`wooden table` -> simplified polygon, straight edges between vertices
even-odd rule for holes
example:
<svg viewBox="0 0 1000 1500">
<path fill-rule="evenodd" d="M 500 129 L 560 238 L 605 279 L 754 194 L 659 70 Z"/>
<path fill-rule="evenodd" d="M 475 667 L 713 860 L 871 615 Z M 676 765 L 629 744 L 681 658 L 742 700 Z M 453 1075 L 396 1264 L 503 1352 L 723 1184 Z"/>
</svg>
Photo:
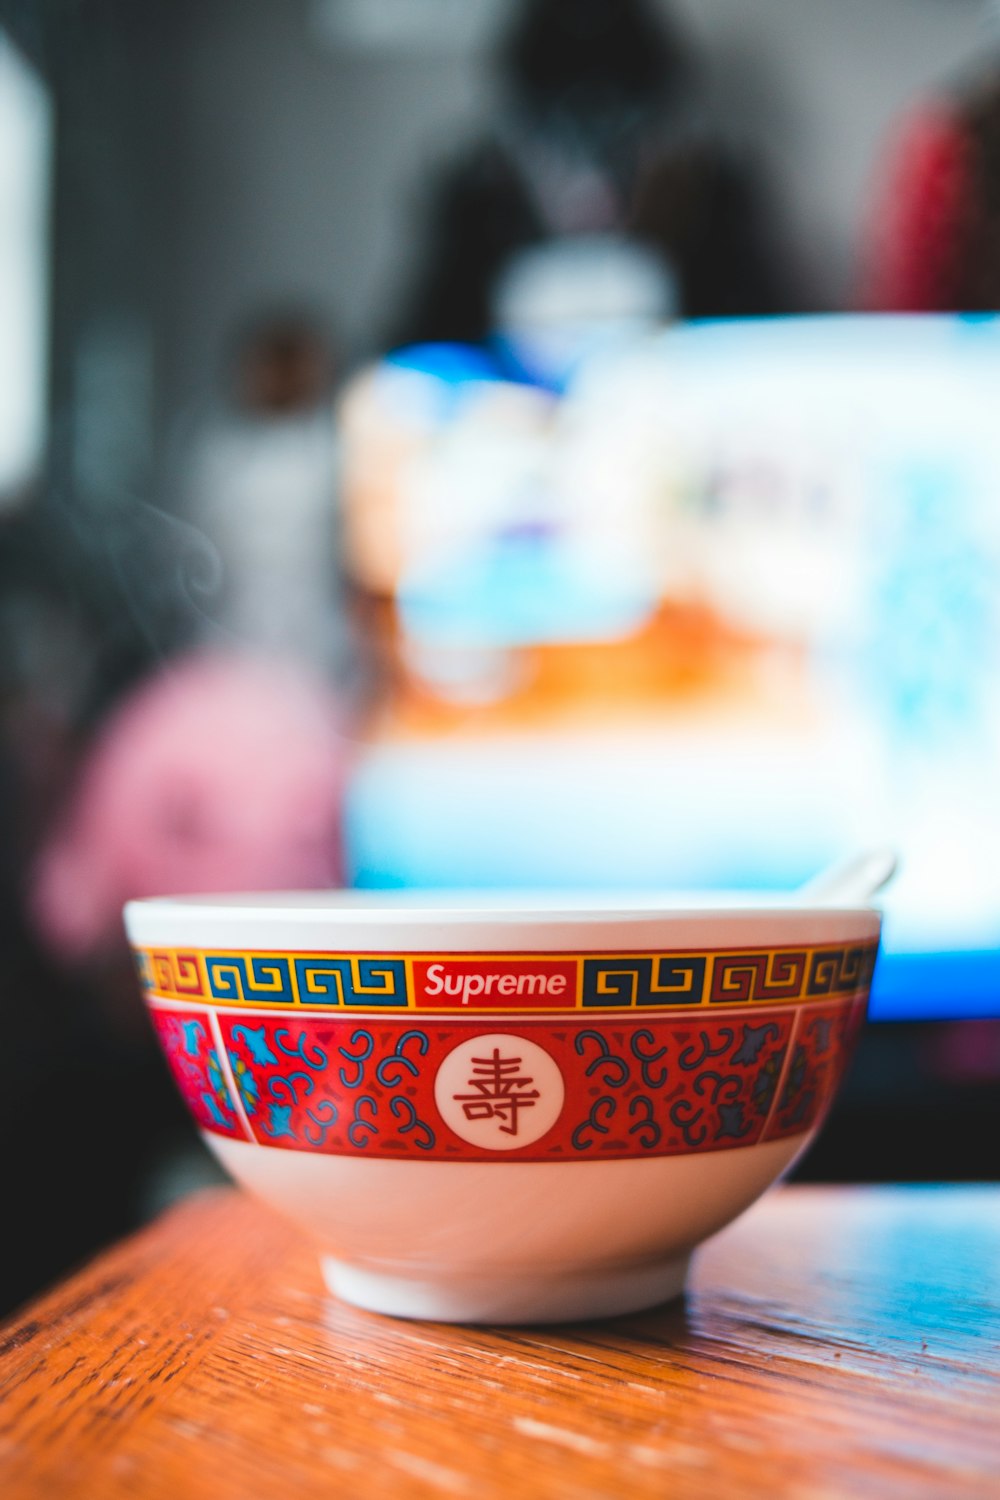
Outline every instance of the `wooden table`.
<svg viewBox="0 0 1000 1500">
<path fill-rule="evenodd" d="M 5 1498 L 216 1500 L 229 1496 L 448 1497 L 519 1500 L 523 1497 L 742 1497 L 955 1497 L 1000 1495 L 1000 1187 L 976 1188 L 787 1188 L 776 1191 L 700 1254 L 687 1301 L 629 1318 L 553 1329 L 473 1329 L 395 1321 L 342 1306 L 324 1293 L 310 1249 L 277 1219 L 232 1189 L 198 1195 L 58 1288 L 0 1331 L 0 1493 Z"/>
</svg>

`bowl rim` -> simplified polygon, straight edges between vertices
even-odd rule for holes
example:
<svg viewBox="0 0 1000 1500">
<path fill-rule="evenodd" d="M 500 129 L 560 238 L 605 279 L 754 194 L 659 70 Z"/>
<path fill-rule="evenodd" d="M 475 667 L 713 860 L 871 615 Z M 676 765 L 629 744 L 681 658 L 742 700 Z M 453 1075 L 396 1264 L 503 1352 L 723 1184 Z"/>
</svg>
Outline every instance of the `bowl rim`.
<svg viewBox="0 0 1000 1500">
<path fill-rule="evenodd" d="M 784 893 L 641 892 L 415 891 L 350 891 L 230 893 L 147 898 L 128 902 L 123 915 L 131 943 L 237 947 L 261 951 L 308 942 L 381 951 L 440 948 L 464 952 L 516 951 L 520 948 L 592 951 L 615 947 L 746 943 L 758 947 L 787 942 L 833 942 L 846 939 L 877 939 L 882 919 L 878 906 L 810 904 Z"/>
</svg>

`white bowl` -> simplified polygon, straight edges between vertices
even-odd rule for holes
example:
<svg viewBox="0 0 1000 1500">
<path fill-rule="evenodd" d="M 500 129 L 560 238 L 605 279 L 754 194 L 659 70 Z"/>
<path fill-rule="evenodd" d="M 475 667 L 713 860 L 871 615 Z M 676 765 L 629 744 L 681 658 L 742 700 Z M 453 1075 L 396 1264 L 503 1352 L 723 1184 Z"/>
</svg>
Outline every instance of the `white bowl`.
<svg viewBox="0 0 1000 1500">
<path fill-rule="evenodd" d="M 834 1094 L 864 1015 L 881 924 L 877 911 L 700 897 L 638 900 L 442 894 L 307 893 L 165 899 L 129 903 L 125 920 L 154 1024 L 180 1088 L 209 1144 L 235 1178 L 315 1236 L 329 1288 L 351 1302 L 385 1313 L 468 1322 L 555 1321 L 627 1312 L 680 1293 L 693 1248 L 731 1220 L 783 1173 L 813 1137 Z"/>
</svg>

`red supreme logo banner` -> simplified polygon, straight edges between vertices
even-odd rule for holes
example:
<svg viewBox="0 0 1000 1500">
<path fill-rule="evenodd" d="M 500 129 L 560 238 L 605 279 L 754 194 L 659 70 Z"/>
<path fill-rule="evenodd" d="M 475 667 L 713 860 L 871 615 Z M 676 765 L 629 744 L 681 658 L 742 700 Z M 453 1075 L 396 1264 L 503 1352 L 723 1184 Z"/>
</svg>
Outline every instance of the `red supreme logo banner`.
<svg viewBox="0 0 1000 1500">
<path fill-rule="evenodd" d="M 413 966 L 416 1005 L 422 1009 L 491 1008 L 520 1010 L 535 1007 L 542 1009 L 575 1008 L 577 996 L 577 963 L 575 959 L 547 960 L 531 958 L 460 958 L 444 960 L 415 960 Z"/>
</svg>

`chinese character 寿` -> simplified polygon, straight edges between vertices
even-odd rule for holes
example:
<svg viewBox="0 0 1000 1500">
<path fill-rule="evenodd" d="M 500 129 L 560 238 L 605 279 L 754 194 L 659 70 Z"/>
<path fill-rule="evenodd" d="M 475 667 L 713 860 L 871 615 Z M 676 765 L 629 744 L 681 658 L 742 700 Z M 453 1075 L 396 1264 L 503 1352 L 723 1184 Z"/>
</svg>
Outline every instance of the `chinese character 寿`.
<svg viewBox="0 0 1000 1500">
<path fill-rule="evenodd" d="M 518 1134 L 518 1110 L 533 1107 L 540 1095 L 537 1089 L 528 1089 L 534 1080 L 530 1077 L 517 1076 L 522 1061 L 521 1057 L 503 1058 L 498 1048 L 494 1048 L 491 1058 L 472 1058 L 473 1076 L 468 1081 L 468 1086 L 477 1092 L 452 1095 L 456 1102 L 461 1103 L 467 1120 L 498 1118 L 501 1132 L 511 1135 Z"/>
</svg>

